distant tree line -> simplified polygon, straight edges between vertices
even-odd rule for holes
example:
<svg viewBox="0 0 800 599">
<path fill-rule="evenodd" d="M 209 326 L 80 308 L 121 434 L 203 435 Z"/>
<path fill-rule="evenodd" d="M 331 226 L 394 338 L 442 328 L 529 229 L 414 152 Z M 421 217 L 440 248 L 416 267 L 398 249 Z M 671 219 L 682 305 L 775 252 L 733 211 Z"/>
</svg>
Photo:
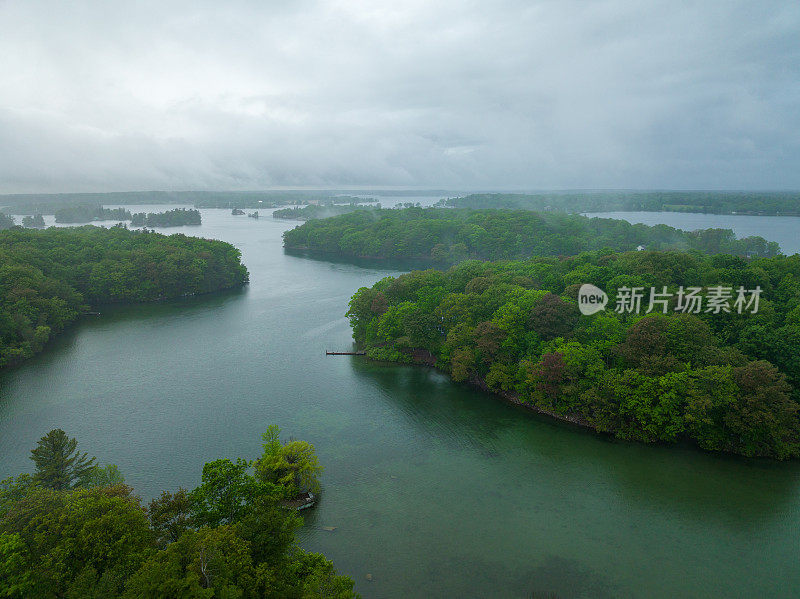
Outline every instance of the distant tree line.
<svg viewBox="0 0 800 599">
<path fill-rule="evenodd" d="M 360 210 L 371 210 L 376 209 L 371 206 L 362 206 L 355 204 L 341 205 L 337 204 L 335 205 L 308 205 L 301 207 L 294 207 L 275 210 L 272 214 L 274 218 L 308 221 L 309 220 L 327 218 Z M 380 208 L 379 204 L 376 208 Z"/>
<path fill-rule="evenodd" d="M 465 259 L 516 259 L 539 255 L 573 255 L 603 248 L 626 252 L 641 247 L 653 250 L 674 249 L 695 250 L 707 253 L 729 253 L 738 255 L 771 256 L 779 254 L 779 245 L 759 237 L 737 239 L 731 230 L 714 229 L 686 232 L 664 225 L 649 226 L 620 220 L 595 218 L 557 213 L 539 213 L 531 211 L 426 209 L 409 208 L 401 210 L 361 210 L 322 220 L 313 220 L 284 233 L 284 245 L 291 249 L 303 249 L 351 257 L 420 259 L 442 264 L 453 264 Z"/>
<path fill-rule="evenodd" d="M 550 210 L 576 213 L 610 211 L 660 211 L 760 215 L 800 215 L 800 193 L 794 192 L 662 191 L 648 192 L 619 191 L 615 192 L 547 192 L 532 194 L 476 194 L 446 199 L 440 204 L 453 207 L 476 209 L 522 209 L 539 211 Z"/>
<path fill-rule="evenodd" d="M 7 214 L 0 212 L 0 230 L 8 229 L 15 226 L 15 221 L 13 217 Z"/>
<path fill-rule="evenodd" d="M 41 230 L 16 228 L 0 231 L 0 367 L 18 362 L 41 350 L 48 340 L 92 305 L 116 302 L 143 302 L 209 292 L 238 286 L 248 281 L 247 269 L 241 263 L 239 250 L 225 242 L 188 237 L 180 234 L 168 236 L 129 230 L 123 227 L 108 228 L 85 226 L 77 228 L 52 228 Z"/>
<path fill-rule="evenodd" d="M 351 204 L 375 202 L 375 198 L 351 195 L 358 192 L 343 193 L 330 190 L 283 190 L 281 191 L 222 191 L 218 192 L 202 191 L 183 191 L 169 192 L 163 191 L 51 194 L 10 194 L 0 195 L 0 205 L 4 206 L 3 210 L 9 214 L 52 214 L 63 208 L 78 205 L 96 206 L 101 205 L 176 204 L 181 205 L 192 204 L 196 208 L 211 208 L 232 209 L 233 207 L 262 209 L 273 208 L 289 204 L 298 205 L 314 202 L 320 204 Z M 386 192 L 390 195 L 408 195 L 409 192 Z M 432 191 L 421 195 L 436 195 L 440 192 Z"/>
<path fill-rule="evenodd" d="M 130 205 L 153 204 L 193 204 L 198 208 L 229 208 L 233 205 L 243 204 L 253 207 L 274 207 L 286 202 L 285 197 L 298 202 L 330 195 L 326 192 L 286 192 L 206 192 L 178 191 L 174 192 L 160 191 L 135 192 L 87 193 L 57 194 L 16 194 L 0 195 L 0 204 L 6 207 L 6 211 L 12 214 L 31 214 L 35 213 L 52 214 L 61 208 L 76 205 Z"/>
<path fill-rule="evenodd" d="M 97 205 L 119 205 L 166 204 L 181 205 L 192 204 L 197 208 L 225 208 L 230 209 L 236 206 L 251 208 L 270 208 L 288 204 L 305 204 L 312 201 L 338 203 L 373 202 L 375 198 L 364 198 L 359 196 L 369 193 L 390 196 L 435 196 L 444 197 L 447 192 L 442 190 L 384 190 L 380 191 L 350 190 L 270 190 L 268 191 L 143 191 L 123 192 L 44 194 L 0 194 L 0 203 L 9 214 L 53 214 L 55 210 L 66 205 L 84 204 Z"/>
<path fill-rule="evenodd" d="M 643 252 L 615 253 L 598 251 L 567 258 L 547 258 L 493 263 L 466 261 L 448 271 L 428 270 L 383 279 L 370 288 L 361 288 L 351 299 L 349 313 L 355 340 L 375 359 L 436 365 L 457 381 L 469 381 L 536 410 L 629 440 L 671 443 L 687 438 L 708 450 L 782 459 L 799 457 L 800 446 L 800 256 L 748 259 L 727 255 L 705 255 L 676 252 Z M 612 303 L 606 310 L 586 317 L 577 310 L 577 291 L 583 283 L 592 283 L 613 297 L 620 290 L 636 288 L 676 291 L 693 285 L 705 289 L 715 286 L 763 290 L 758 313 L 718 312 L 678 313 L 676 300 L 647 314 L 617 311 Z"/>
<path fill-rule="evenodd" d="M 131 221 L 131 226 L 141 226 L 164 227 L 201 224 L 201 216 L 199 210 L 179 208 L 157 213 L 139 213 L 131 214 L 126 208 L 106 208 L 101 205 L 72 205 L 58 208 L 55 212 L 55 219 L 57 223 L 71 224 L 76 223 L 86 223 L 101 220 Z M 26 226 L 39 226 L 27 224 L 24 218 L 22 223 Z M 34 218 L 42 218 L 39 213 Z M 32 218 L 26 215 L 26 219 Z"/>
<path fill-rule="evenodd" d="M 297 480 L 318 486 L 319 466 L 311 444 L 301 441 L 280 442 L 277 427 L 270 427 L 264 437 L 264 452 L 256 461 L 220 459 L 203 465 L 201 484 L 196 489 L 165 492 L 144 506 L 115 466 L 98 467 L 94 459 L 77 451 L 77 443 L 58 428 L 43 436 L 30 454 L 36 468 L 33 475 L 23 474 L 0 482 L 0 597 L 69 597 L 181 598 L 350 599 L 358 597 L 351 578 L 337 575 L 332 563 L 324 555 L 306 552 L 296 546 L 296 533 L 304 521 L 287 502 L 295 493 Z"/>
<path fill-rule="evenodd" d="M 157 213 L 134 213 L 131 217 L 131 226 L 167 227 L 189 225 L 200 225 L 202 221 L 200 211 L 195 209 L 176 208 L 168 211 Z"/>
<path fill-rule="evenodd" d="M 74 223 L 86 223 L 98 220 L 131 220 L 132 216 L 130 212 L 124 208 L 105 208 L 101 205 L 73 205 L 59 208 L 55 212 L 55 222 L 69 224 Z"/>
</svg>

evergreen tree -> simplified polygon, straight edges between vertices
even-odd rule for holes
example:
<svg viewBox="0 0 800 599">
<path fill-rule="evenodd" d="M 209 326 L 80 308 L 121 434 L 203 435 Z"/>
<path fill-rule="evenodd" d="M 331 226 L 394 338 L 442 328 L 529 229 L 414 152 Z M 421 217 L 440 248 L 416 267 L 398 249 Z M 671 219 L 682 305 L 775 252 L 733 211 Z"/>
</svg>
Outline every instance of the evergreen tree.
<svg viewBox="0 0 800 599">
<path fill-rule="evenodd" d="M 76 448 L 78 442 L 73 438 L 69 438 L 62 429 L 54 429 L 40 439 L 35 449 L 31 450 L 31 458 L 36 466 L 35 479 L 43 486 L 58 490 L 71 489 L 90 475 L 95 468 L 95 457 L 89 458 L 85 452 L 81 454 Z"/>
</svg>

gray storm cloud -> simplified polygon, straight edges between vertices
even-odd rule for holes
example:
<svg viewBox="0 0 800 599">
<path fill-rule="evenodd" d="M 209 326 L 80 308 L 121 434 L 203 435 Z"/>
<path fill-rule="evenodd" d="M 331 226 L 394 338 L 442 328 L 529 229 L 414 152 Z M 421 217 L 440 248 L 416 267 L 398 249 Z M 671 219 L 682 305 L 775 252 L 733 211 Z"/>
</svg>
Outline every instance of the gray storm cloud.
<svg viewBox="0 0 800 599">
<path fill-rule="evenodd" d="M 637 188 L 800 189 L 800 6 L 795 2 L 490 2 L 173 2 L 49 2 L 0 0 L 0 192 L 93 191 L 136 189 L 253 189 L 277 186 L 427 186 L 459 188 Z"/>
</svg>

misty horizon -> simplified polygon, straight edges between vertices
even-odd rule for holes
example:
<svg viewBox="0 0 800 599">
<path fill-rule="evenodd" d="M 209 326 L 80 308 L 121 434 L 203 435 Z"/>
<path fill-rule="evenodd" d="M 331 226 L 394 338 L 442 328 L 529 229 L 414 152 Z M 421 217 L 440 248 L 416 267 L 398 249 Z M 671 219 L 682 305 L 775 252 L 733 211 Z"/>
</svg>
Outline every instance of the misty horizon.
<svg viewBox="0 0 800 599">
<path fill-rule="evenodd" d="M 435 189 L 423 187 L 394 187 L 384 186 L 340 187 L 290 186 L 284 187 L 277 186 L 272 188 L 212 189 L 189 189 L 185 188 L 167 189 L 111 189 L 107 191 L 70 190 L 51 192 L 24 192 L 0 193 L 0 198 L 7 198 L 37 196 L 95 196 L 157 194 L 171 195 L 184 194 L 277 194 L 294 192 L 347 195 L 351 194 L 385 196 L 449 196 L 453 197 L 477 194 L 492 195 L 528 195 L 533 196 L 547 194 L 648 194 L 657 193 L 678 194 L 683 193 L 738 194 L 742 193 L 753 194 L 800 194 L 800 187 L 794 188 L 717 189 L 709 188 L 555 188 L 543 189 L 521 188 L 489 188 Z"/>
</svg>

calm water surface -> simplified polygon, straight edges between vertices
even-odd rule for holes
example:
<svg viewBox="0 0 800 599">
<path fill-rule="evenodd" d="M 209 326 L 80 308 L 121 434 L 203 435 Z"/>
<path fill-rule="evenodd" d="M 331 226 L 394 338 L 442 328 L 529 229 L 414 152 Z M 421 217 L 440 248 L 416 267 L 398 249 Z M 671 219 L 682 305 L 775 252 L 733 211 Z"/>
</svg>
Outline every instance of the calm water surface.
<svg viewBox="0 0 800 599">
<path fill-rule="evenodd" d="M 558 593 L 560 597 L 800 597 L 798 529 L 800 522 L 800 466 L 713 456 L 687 448 L 665 448 L 619 443 L 534 416 L 448 380 L 430 369 L 375 364 L 358 357 L 325 357 L 325 348 L 347 349 L 352 342 L 344 312 L 352 292 L 396 271 L 314 261 L 282 253 L 281 232 L 297 223 L 232 216 L 225 211 L 204 210 L 202 227 L 185 227 L 180 232 L 227 240 L 241 249 L 253 281 L 245 289 L 191 300 L 106 310 L 101 317 L 87 318 L 56 341 L 48 351 L 17 369 L 0 374 L 0 478 L 30 469 L 29 450 L 50 429 L 59 426 L 78 439 L 82 449 L 118 466 L 142 496 L 198 484 L 203 462 L 222 457 L 257 457 L 261 434 L 270 423 L 280 424 L 284 434 L 313 442 L 325 467 L 323 500 L 307 519 L 300 544 L 331 556 L 339 570 L 352 576 L 364 597 L 530 597 L 533 591 Z"/>
</svg>

